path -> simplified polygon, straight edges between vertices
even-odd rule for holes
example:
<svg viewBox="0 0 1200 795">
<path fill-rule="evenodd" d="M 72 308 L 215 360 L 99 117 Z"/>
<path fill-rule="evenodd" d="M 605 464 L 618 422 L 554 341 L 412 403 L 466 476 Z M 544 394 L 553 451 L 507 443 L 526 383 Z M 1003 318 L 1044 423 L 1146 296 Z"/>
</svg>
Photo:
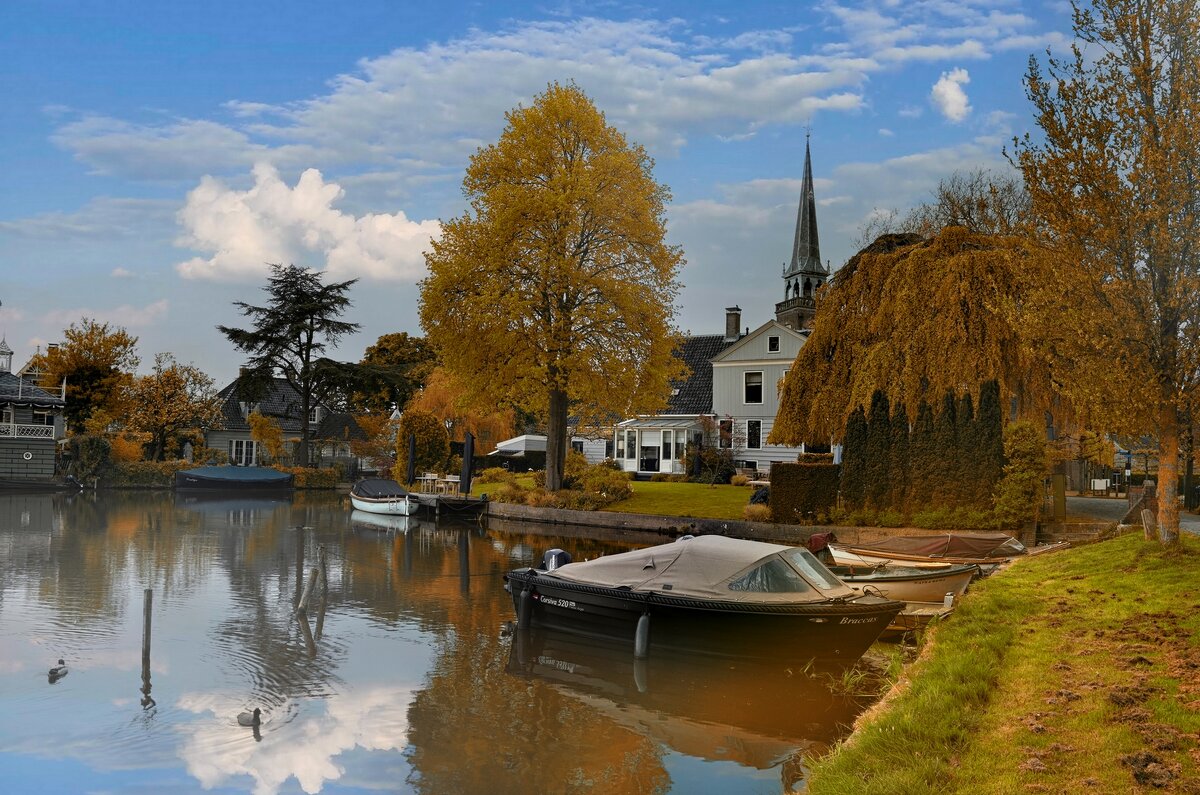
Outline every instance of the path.
<svg viewBox="0 0 1200 795">
<path fill-rule="evenodd" d="M 1067 496 L 1067 510 L 1070 515 L 1084 516 L 1104 521 L 1120 521 L 1127 510 L 1128 504 L 1124 498 L 1116 498 L 1077 496 Z M 1200 515 L 1181 511 L 1179 515 L 1180 530 L 1200 535 Z"/>
</svg>

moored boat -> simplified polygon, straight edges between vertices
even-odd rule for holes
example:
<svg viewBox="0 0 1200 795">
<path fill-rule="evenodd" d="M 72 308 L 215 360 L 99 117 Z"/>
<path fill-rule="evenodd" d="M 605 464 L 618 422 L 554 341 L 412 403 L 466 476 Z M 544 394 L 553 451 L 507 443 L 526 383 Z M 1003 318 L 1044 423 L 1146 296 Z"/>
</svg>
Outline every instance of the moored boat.
<svg viewBox="0 0 1200 795">
<path fill-rule="evenodd" d="M 205 466 L 187 470 L 176 472 L 176 489 L 181 490 L 225 490 L 267 492 L 287 491 L 293 488 L 293 475 L 267 467 L 247 466 Z"/>
<path fill-rule="evenodd" d="M 357 481 L 352 487 L 350 493 L 352 505 L 355 510 L 378 514 L 398 516 L 406 516 L 414 512 L 418 504 L 414 496 L 395 480 L 379 478 L 368 478 Z"/>
<path fill-rule="evenodd" d="M 829 566 L 830 570 L 841 580 L 857 591 L 874 593 L 905 602 L 941 602 L 948 592 L 956 599 L 964 593 L 972 578 L 979 574 L 979 567 L 974 564 L 961 564 L 926 568 L 896 565 L 863 567 L 859 566 Z"/>
<path fill-rule="evenodd" d="M 1020 541 L 1004 533 L 946 533 L 922 536 L 896 536 L 873 542 L 855 544 L 829 543 L 829 549 L 837 565 L 872 566 L 900 563 L 907 566 L 934 567 L 950 564 L 976 564 L 986 573 L 1011 558 L 1026 554 L 1027 550 Z"/>
<path fill-rule="evenodd" d="M 576 563 L 560 563 L 562 550 L 548 552 L 541 568 L 522 568 L 509 572 L 505 578 L 517 612 L 519 629 L 542 627 L 633 644 L 635 656 L 647 656 L 653 647 L 708 655 L 767 659 L 801 663 L 810 661 L 851 664 L 863 654 L 904 605 L 900 601 L 858 593 L 837 578 L 806 549 L 718 536 L 702 536 Z"/>
</svg>

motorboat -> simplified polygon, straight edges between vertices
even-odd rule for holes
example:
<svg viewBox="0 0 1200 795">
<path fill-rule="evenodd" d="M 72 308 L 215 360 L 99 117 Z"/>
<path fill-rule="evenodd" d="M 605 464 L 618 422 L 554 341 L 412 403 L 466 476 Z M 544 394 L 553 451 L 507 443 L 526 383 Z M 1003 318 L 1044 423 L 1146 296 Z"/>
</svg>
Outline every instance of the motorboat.
<svg viewBox="0 0 1200 795">
<path fill-rule="evenodd" d="M 224 465 L 226 466 L 205 466 L 176 472 L 176 489 L 185 491 L 196 490 L 212 491 L 216 490 L 256 492 L 278 492 L 291 490 L 293 486 L 293 475 L 269 467 Z"/>
<path fill-rule="evenodd" d="M 356 511 L 395 516 L 406 516 L 411 514 L 419 507 L 414 495 L 410 495 L 408 491 L 395 480 L 380 478 L 368 478 L 357 481 L 351 488 L 350 495 L 353 507 Z"/>
<path fill-rule="evenodd" d="M 955 599 L 962 595 L 971 581 L 980 571 L 976 564 L 966 564 L 954 565 L 944 564 L 937 567 L 921 567 L 893 565 L 869 566 L 829 566 L 830 570 L 841 580 L 857 591 L 870 592 L 905 602 L 942 602 L 948 593 Z"/>
<path fill-rule="evenodd" d="M 504 578 L 518 616 L 518 630 L 542 627 L 632 644 L 635 657 L 646 657 L 656 648 L 708 655 L 766 659 L 778 661 L 850 664 L 860 657 L 903 607 L 903 602 L 858 592 L 839 580 L 807 549 L 706 534 L 581 562 L 572 562 L 564 550 L 547 551 L 540 567 L 513 569 Z"/>
<path fill-rule="evenodd" d="M 950 564 L 976 564 L 986 574 L 1011 558 L 1027 554 L 1027 549 L 1020 541 L 1004 533 L 991 532 L 987 533 L 944 533 L 919 536 L 895 536 L 868 543 L 848 544 L 831 542 L 828 547 L 837 565 L 869 566 L 896 564 L 926 568 L 941 567 Z"/>
</svg>

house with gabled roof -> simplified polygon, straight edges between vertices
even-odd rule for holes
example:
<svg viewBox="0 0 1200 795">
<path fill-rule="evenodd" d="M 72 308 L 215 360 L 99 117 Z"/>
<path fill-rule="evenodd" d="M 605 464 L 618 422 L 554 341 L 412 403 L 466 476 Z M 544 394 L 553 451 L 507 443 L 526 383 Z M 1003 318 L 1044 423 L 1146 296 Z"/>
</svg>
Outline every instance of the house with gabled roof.
<svg viewBox="0 0 1200 795">
<path fill-rule="evenodd" d="M 65 384 L 58 394 L 41 387 L 33 380 L 12 372 L 12 359 L 14 352 L 4 339 L 0 339 L 0 480 L 13 481 L 48 481 L 54 477 L 56 444 L 65 434 L 64 412 L 65 408 Z"/>
<path fill-rule="evenodd" d="M 334 411 L 320 401 L 311 408 L 308 417 L 302 419 L 302 402 L 300 393 L 285 379 L 275 377 L 268 382 L 256 401 L 247 400 L 238 390 L 239 381 L 235 380 L 220 391 L 224 428 L 205 430 L 205 446 L 227 453 L 230 464 L 238 466 L 250 466 L 281 462 L 269 462 L 265 451 L 252 436 L 249 421 L 250 415 L 256 412 L 276 422 L 284 434 L 286 454 L 289 458 L 305 423 L 309 426 L 311 463 L 328 467 L 341 462 L 352 476 L 358 472 L 362 463 L 352 453 L 351 442 L 366 439 L 364 433 L 349 413 Z"/>
<path fill-rule="evenodd" d="M 803 345 L 816 310 L 816 294 L 829 281 L 829 268 L 821 263 L 810 152 L 806 142 L 804 173 L 790 260 L 783 265 L 784 300 L 775 305 L 776 318 L 742 334 L 740 306 L 727 307 L 725 333 L 684 337 L 676 353 L 687 365 L 690 375 L 675 385 L 666 410 L 658 414 L 627 419 L 617 424 L 614 436 L 614 457 L 624 470 L 643 475 L 663 473 L 683 474 L 682 456 L 687 443 L 715 444 L 732 450 L 735 466 L 766 472 L 774 462 L 793 461 L 803 449 L 766 444 L 779 407 L 778 388 Z"/>
</svg>

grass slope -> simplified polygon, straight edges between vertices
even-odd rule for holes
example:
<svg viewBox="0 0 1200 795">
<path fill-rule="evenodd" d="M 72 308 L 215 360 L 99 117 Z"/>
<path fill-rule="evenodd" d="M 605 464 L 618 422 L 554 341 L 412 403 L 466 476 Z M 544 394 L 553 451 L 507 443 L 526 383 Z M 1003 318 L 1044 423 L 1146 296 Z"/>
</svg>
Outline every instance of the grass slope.
<svg viewBox="0 0 1200 795">
<path fill-rule="evenodd" d="M 1172 555 L 1134 534 L 1106 542 L 1029 559 L 973 586 L 954 615 L 937 630 L 930 649 L 905 675 L 910 684 L 844 745 L 814 765 L 808 791 L 814 795 L 849 793 L 1200 792 L 1200 550 L 1195 539 L 1187 538 L 1182 553 Z"/>
<path fill-rule="evenodd" d="M 742 519 L 744 510 L 754 490 L 744 486 L 720 485 L 710 486 L 702 483 L 635 481 L 631 483 L 634 496 L 606 507 L 608 511 L 716 519 Z"/>
</svg>

